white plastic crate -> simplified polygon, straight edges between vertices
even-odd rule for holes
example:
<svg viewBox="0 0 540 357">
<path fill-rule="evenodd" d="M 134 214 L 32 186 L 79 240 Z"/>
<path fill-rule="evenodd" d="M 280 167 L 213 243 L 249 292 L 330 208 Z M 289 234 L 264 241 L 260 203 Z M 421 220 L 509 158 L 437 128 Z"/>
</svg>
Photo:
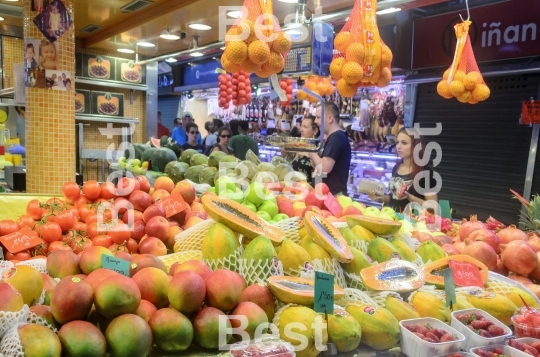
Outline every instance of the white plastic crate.
<svg viewBox="0 0 540 357">
<path fill-rule="evenodd" d="M 399 321 L 401 332 L 401 349 L 403 353 L 409 357 L 431 357 L 439 355 L 445 355 L 454 352 L 458 352 L 465 340 L 465 336 L 456 330 L 439 320 L 427 317 L 429 318 L 422 318 L 405 320 Z M 439 343 L 431 343 L 423 340 L 418 337 L 412 332 L 407 329 L 406 326 L 429 325 L 433 328 L 439 329 L 447 332 L 451 334 L 455 337 L 454 341 Z"/>
<path fill-rule="evenodd" d="M 481 357 L 480 355 L 476 353 L 479 349 L 481 349 L 487 351 L 492 351 L 496 348 L 499 348 L 503 350 L 505 356 L 506 355 L 507 355 L 511 357 L 530 357 L 530 355 L 509 346 L 505 345 L 490 345 L 492 346 L 487 346 L 474 348 L 469 351 L 474 354 L 476 356 Z"/>
</svg>

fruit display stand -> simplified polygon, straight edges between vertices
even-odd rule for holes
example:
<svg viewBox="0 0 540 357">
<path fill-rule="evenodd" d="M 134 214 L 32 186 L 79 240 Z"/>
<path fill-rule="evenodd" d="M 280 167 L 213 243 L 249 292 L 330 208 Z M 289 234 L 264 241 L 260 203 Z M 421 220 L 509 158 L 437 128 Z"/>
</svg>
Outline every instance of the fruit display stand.
<svg viewBox="0 0 540 357">
<path fill-rule="evenodd" d="M 26 207 L 29 201 L 34 199 L 38 199 L 42 202 L 52 198 L 58 198 L 63 196 L 57 195 L 52 195 L 28 194 L 20 193 L 14 194 L 7 193 L 3 194 L 0 194 L 0 220 L 10 219 L 15 221 L 21 216 L 26 214 Z"/>
</svg>

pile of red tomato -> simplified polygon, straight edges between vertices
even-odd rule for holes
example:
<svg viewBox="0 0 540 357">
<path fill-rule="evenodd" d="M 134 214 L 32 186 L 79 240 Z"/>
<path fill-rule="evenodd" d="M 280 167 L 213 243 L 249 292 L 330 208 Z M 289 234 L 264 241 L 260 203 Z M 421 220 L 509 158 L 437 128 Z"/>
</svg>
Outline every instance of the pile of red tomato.
<svg viewBox="0 0 540 357">
<path fill-rule="evenodd" d="M 233 88 L 230 75 L 226 73 L 218 75 L 219 87 L 219 102 L 218 104 L 220 108 L 225 109 L 229 109 L 229 104 L 231 100 L 232 96 Z"/>
<path fill-rule="evenodd" d="M 239 71 L 232 75 L 232 103 L 236 106 L 250 103 L 252 95 L 251 94 L 251 83 L 249 78 L 250 74 L 243 71 Z"/>
<path fill-rule="evenodd" d="M 287 96 L 287 101 L 280 101 L 281 105 L 285 106 L 289 106 L 291 102 L 292 98 L 293 90 L 293 79 L 289 78 L 281 78 L 279 82 L 281 88 L 285 93 Z"/>
</svg>

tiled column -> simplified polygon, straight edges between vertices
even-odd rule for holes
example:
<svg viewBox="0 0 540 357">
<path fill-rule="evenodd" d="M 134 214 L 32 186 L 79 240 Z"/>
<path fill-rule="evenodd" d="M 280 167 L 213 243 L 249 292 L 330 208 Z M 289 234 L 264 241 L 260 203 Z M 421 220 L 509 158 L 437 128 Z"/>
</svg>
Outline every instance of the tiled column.
<svg viewBox="0 0 540 357">
<path fill-rule="evenodd" d="M 26 188 L 28 193 L 41 193 L 61 194 L 62 185 L 67 181 L 75 181 L 76 165 L 75 128 L 74 95 L 75 54 L 74 21 L 73 0 L 61 0 L 71 17 L 74 24 L 57 39 L 57 70 L 69 72 L 72 82 L 71 91 L 45 89 L 39 88 L 28 88 L 26 99 Z M 39 12 L 32 12 L 32 0 L 23 0 L 24 39 L 47 39 L 35 25 L 33 21 Z M 36 58 L 40 57 L 36 48 Z"/>
</svg>

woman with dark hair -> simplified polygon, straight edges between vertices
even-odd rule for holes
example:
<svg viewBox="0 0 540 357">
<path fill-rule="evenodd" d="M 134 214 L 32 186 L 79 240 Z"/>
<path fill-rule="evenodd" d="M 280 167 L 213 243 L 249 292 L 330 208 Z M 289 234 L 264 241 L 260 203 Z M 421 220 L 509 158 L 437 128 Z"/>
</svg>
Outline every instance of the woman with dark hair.
<svg viewBox="0 0 540 357">
<path fill-rule="evenodd" d="M 291 165 L 295 171 L 298 171 L 304 173 L 309 181 L 312 177 L 313 169 L 313 164 L 309 157 L 302 153 L 297 153 L 291 161 Z M 319 127 L 315 123 L 315 117 L 310 115 L 303 118 L 301 124 L 299 131 L 302 138 L 318 138 L 320 134 Z"/>
<path fill-rule="evenodd" d="M 222 126 L 217 132 L 217 143 L 210 149 L 210 153 L 217 151 L 221 151 L 224 152 L 229 155 L 233 155 L 234 157 L 234 150 L 228 146 L 231 136 L 232 138 L 231 131 L 228 127 Z"/>
<path fill-rule="evenodd" d="M 422 136 L 414 128 L 402 128 L 398 133 L 396 138 L 397 142 L 396 146 L 397 154 L 401 159 L 393 168 L 389 186 L 390 191 L 389 195 L 378 196 L 373 192 L 369 193 L 370 199 L 382 202 L 393 208 L 398 212 L 403 212 L 409 203 L 415 203 L 421 206 L 427 201 L 433 201 L 437 202 L 436 186 L 437 182 L 434 177 L 434 171 L 429 165 L 422 165 L 421 161 L 425 161 L 425 144 Z M 417 177 L 417 186 L 414 185 L 415 177 Z M 418 151 L 416 155 L 413 152 Z"/>
</svg>

